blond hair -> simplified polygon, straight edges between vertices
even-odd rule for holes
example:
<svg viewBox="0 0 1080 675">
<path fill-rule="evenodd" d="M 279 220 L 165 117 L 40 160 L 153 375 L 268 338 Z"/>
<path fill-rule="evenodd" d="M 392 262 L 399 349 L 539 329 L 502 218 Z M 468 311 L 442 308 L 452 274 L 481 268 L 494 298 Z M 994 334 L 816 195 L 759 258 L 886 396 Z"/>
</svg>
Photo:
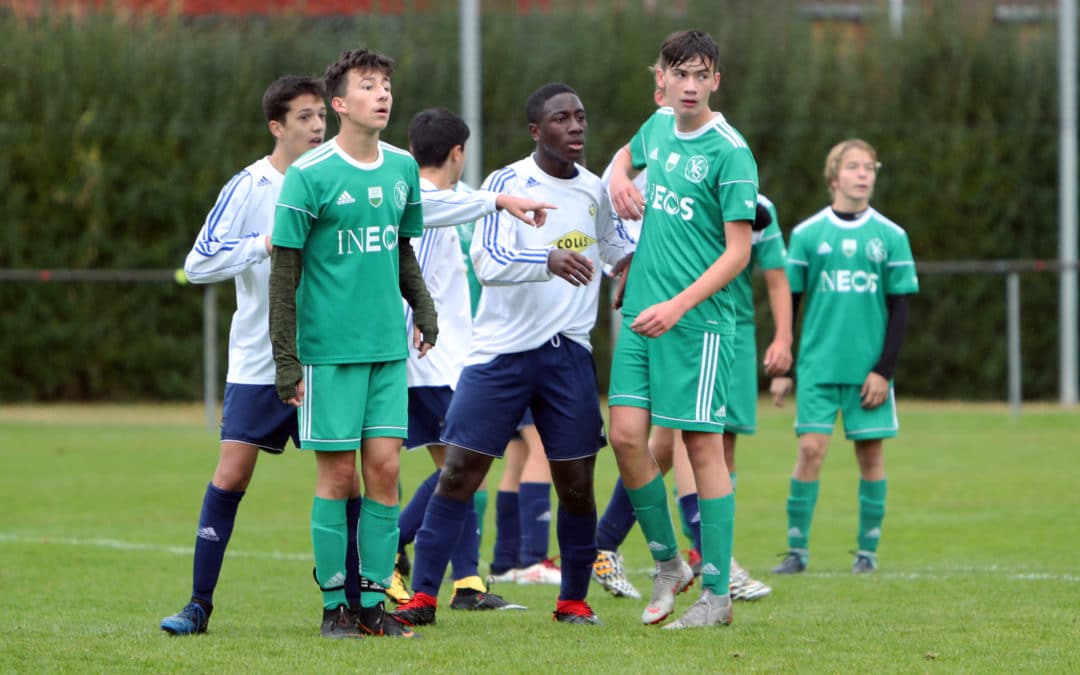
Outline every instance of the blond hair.
<svg viewBox="0 0 1080 675">
<path fill-rule="evenodd" d="M 824 175 L 829 193 L 833 196 L 833 183 L 838 177 L 841 160 L 847 151 L 853 149 L 861 149 L 869 154 L 878 168 L 882 165 L 878 162 L 876 150 L 867 142 L 858 138 L 851 138 L 840 142 L 833 146 L 826 158 L 825 162 Z"/>
</svg>

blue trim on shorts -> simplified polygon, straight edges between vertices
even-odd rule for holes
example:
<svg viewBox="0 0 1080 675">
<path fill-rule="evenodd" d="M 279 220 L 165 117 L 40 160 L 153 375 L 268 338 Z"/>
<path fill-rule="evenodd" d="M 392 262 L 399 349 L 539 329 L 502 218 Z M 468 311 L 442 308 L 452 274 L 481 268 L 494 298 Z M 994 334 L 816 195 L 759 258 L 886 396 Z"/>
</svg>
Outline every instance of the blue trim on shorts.
<svg viewBox="0 0 1080 675">
<path fill-rule="evenodd" d="M 220 436 L 222 442 L 229 441 L 249 444 L 273 454 L 282 454 L 288 439 L 292 439 L 294 447 L 300 448 L 297 415 L 297 409 L 281 401 L 278 396 L 274 385 L 259 385 L 232 383 L 227 382 L 225 387 Z"/>
<path fill-rule="evenodd" d="M 500 355 L 486 363 L 467 366 L 462 372 L 449 409 L 440 441 L 497 458 L 502 457 L 506 446 L 527 412 L 531 411 L 549 461 L 566 461 L 593 456 L 605 445 L 594 363 L 591 351 L 559 334 L 539 347 L 529 351 Z"/>
</svg>

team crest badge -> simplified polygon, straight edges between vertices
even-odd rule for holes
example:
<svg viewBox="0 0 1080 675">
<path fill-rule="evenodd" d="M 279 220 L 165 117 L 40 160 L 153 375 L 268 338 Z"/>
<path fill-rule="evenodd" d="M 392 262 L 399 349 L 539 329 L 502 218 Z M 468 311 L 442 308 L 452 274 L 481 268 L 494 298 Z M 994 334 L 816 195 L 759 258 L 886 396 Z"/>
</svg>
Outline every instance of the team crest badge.
<svg viewBox="0 0 1080 675">
<path fill-rule="evenodd" d="M 854 239 L 844 239 L 842 242 L 842 251 L 844 255 L 848 257 L 852 257 L 856 254 L 857 250 L 857 241 Z"/>
<path fill-rule="evenodd" d="M 665 167 L 665 170 L 669 172 L 674 170 L 677 166 L 681 158 L 679 154 L 673 152 L 668 156 Z"/>
<path fill-rule="evenodd" d="M 709 164 L 706 158 L 702 155 L 698 155 L 692 157 L 688 160 L 684 169 L 684 175 L 686 179 L 694 183 L 699 183 L 707 176 L 709 169 Z"/>
<path fill-rule="evenodd" d="M 595 217 L 597 212 L 597 208 L 596 204 L 592 203 L 591 203 L 588 208 L 588 212 L 590 217 Z"/>
<path fill-rule="evenodd" d="M 406 204 L 408 193 L 408 185 L 403 181 L 398 181 L 394 187 L 394 196 L 395 204 L 400 208 L 404 208 Z"/>
<path fill-rule="evenodd" d="M 368 200 L 372 207 L 378 208 L 383 203 L 383 194 L 381 186 L 372 186 L 368 188 Z"/>
<path fill-rule="evenodd" d="M 887 256 L 887 251 L 885 246 L 881 239 L 875 238 L 867 242 L 865 250 L 867 258 L 872 262 L 879 263 L 885 260 Z"/>
</svg>

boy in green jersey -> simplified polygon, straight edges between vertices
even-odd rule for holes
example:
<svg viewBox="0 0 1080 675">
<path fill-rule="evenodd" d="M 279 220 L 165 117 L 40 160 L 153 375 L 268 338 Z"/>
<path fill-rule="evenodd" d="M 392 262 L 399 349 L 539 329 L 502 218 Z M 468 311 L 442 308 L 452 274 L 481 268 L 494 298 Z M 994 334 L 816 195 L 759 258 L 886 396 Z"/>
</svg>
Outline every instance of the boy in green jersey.
<svg viewBox="0 0 1080 675">
<path fill-rule="evenodd" d="M 323 637 L 352 638 L 375 634 L 412 638 L 415 634 L 383 610 L 384 588 L 390 584 L 397 547 L 399 451 L 407 431 L 406 326 L 401 296 L 414 308 L 414 341 L 422 355 L 434 344 L 437 331 L 435 310 L 408 238 L 422 236 L 423 225 L 418 165 L 408 152 L 378 140 L 390 114 L 392 59 L 363 49 L 344 52 L 325 72 L 326 88 L 341 125 L 339 135 L 299 158 L 287 171 L 276 211 L 270 285 L 270 329 L 276 366 L 276 386 L 281 399 L 299 408 L 300 448 L 316 452 L 317 482 L 311 517 L 316 580 L 323 592 Z M 346 605 L 343 586 L 347 540 L 346 501 L 356 482 L 356 447 L 361 450 L 361 473 L 365 488 L 358 529 L 361 569 L 360 606 L 355 614 Z"/>
<path fill-rule="evenodd" d="M 665 89 L 668 106 L 659 109 L 614 158 L 610 190 L 613 204 L 621 218 L 644 219 L 641 238 L 626 283 L 623 305 L 624 321 L 614 351 L 609 395 L 611 440 L 626 488 L 656 564 L 653 595 L 642 616 L 644 624 L 657 624 L 673 612 L 675 595 L 693 583 L 693 571 L 679 555 L 662 476 L 647 444 L 650 423 L 681 430 L 698 486 L 702 530 L 703 592 L 700 600 L 668 629 L 731 623 L 729 579 L 735 505 L 723 450 L 726 386 L 733 362 L 734 302 L 728 284 L 747 266 L 751 249 L 751 227 L 756 210 L 758 168 L 743 136 L 709 108 L 709 97 L 720 85 L 719 48 L 708 34 L 694 30 L 673 34 L 663 45 L 656 70 L 657 86 Z M 644 198 L 631 182 L 634 172 L 648 169 L 649 181 Z"/>
<path fill-rule="evenodd" d="M 833 200 L 830 206 L 793 228 L 786 268 L 796 306 L 803 295 L 806 299 L 797 363 L 796 432 L 800 441 L 787 504 L 789 552 L 773 572 L 779 574 L 799 573 L 806 569 L 810 528 L 818 492 L 820 473 L 838 410 L 842 413 L 846 438 L 853 441 L 861 478 L 859 486 L 859 524 L 853 573 L 871 573 L 877 568 L 877 550 L 885 508 L 886 484 L 883 457 L 883 439 L 897 436 L 898 426 L 892 378 L 908 322 L 908 294 L 918 293 L 918 279 L 906 231 L 869 206 L 879 166 L 875 149 L 860 139 L 848 139 L 834 146 L 827 156 L 824 175 Z"/>
</svg>

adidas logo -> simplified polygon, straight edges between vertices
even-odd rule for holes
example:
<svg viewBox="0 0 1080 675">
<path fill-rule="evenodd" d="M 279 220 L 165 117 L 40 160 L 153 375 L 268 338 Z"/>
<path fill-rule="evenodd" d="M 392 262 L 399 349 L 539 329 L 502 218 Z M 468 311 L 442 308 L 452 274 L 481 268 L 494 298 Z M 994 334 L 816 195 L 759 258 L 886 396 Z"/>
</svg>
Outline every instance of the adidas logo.
<svg viewBox="0 0 1080 675">
<path fill-rule="evenodd" d="M 832 251 L 832 247 L 826 242 L 822 242 L 822 244 L 818 247 L 817 252 L 820 255 L 829 255 Z"/>
<path fill-rule="evenodd" d="M 648 157 L 649 159 L 656 160 L 658 159 L 658 150 L 657 148 L 653 148 L 649 154 Z"/>
<path fill-rule="evenodd" d="M 789 537 L 800 538 L 804 535 L 798 527 L 793 527 L 788 530 L 787 535 Z"/>
<path fill-rule="evenodd" d="M 257 187 L 263 187 L 271 185 L 271 181 L 265 176 L 261 176 L 257 183 Z"/>
<path fill-rule="evenodd" d="M 539 522 L 552 522 L 552 515 L 550 509 L 537 516 L 536 521 Z"/>
<path fill-rule="evenodd" d="M 535 187 L 541 184 L 533 177 L 529 176 L 526 182 L 525 188 Z"/>
<path fill-rule="evenodd" d="M 881 531 L 879 527 L 875 527 L 870 530 L 863 535 L 866 538 L 876 539 L 880 539 Z"/>
<path fill-rule="evenodd" d="M 711 563 L 708 563 L 703 566 L 702 571 L 702 575 L 720 575 L 719 569 Z"/>
<path fill-rule="evenodd" d="M 344 585 L 345 580 L 345 576 L 343 572 L 338 572 L 323 585 L 322 586 L 326 588 L 332 588 Z"/>
<path fill-rule="evenodd" d="M 338 206 L 346 205 L 355 203 L 356 200 L 351 196 L 347 190 L 340 195 L 336 202 Z"/>
<path fill-rule="evenodd" d="M 199 528 L 197 532 L 197 537 L 204 540 L 214 542 L 221 541 L 214 528 L 207 526 L 209 527 Z"/>
<path fill-rule="evenodd" d="M 655 552 L 665 551 L 668 547 L 658 542 L 653 541 L 649 541 L 648 546 L 649 550 Z"/>
<path fill-rule="evenodd" d="M 701 521 L 700 513 L 696 513 L 690 520 L 690 523 L 700 523 Z"/>
</svg>

